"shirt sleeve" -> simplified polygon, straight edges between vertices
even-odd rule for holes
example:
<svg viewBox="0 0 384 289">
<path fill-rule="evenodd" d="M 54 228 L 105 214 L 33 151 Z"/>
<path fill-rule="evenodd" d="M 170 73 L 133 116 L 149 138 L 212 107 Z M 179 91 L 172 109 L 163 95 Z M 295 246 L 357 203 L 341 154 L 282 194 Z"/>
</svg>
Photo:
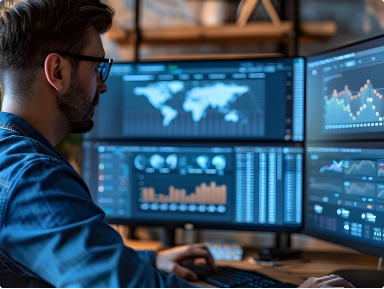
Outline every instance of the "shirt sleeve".
<svg viewBox="0 0 384 289">
<path fill-rule="evenodd" d="M 172 274 L 169 275 L 153 267 L 148 261 L 154 253 L 146 252 L 138 253 L 130 248 L 125 246 L 120 235 L 104 221 L 105 216 L 102 210 L 94 204 L 84 184 L 78 175 L 68 167 L 46 161 L 40 161 L 31 164 L 24 170 L 12 185 L 9 191 L 3 192 L 0 202 L 1 210 L 0 248 L 1 254 L 26 272 L 31 272 L 40 278 L 56 287 L 198 287 Z"/>
<path fill-rule="evenodd" d="M 156 251 L 144 250 L 136 250 L 136 253 L 140 259 L 144 260 L 148 262 L 154 267 L 156 267 Z"/>
</svg>

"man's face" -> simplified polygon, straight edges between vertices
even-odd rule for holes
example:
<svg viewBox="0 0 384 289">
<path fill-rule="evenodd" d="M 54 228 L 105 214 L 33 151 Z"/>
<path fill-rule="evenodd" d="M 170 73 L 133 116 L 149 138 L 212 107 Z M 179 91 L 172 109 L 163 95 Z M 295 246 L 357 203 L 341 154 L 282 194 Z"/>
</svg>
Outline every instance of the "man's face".
<svg viewBox="0 0 384 289">
<path fill-rule="evenodd" d="M 100 74 L 97 70 L 100 63 L 84 61 L 79 61 L 79 63 L 77 71 L 72 71 L 71 78 L 71 87 L 69 91 L 61 95 L 57 95 L 58 107 L 67 119 L 70 127 L 69 133 L 80 134 L 87 133 L 93 128 L 94 124 L 92 119 L 95 109 L 99 102 L 99 95 L 107 91 L 106 85 L 101 81 Z M 105 54 L 99 34 L 91 33 L 90 45 L 83 51 L 83 55 L 102 58 Z"/>
</svg>

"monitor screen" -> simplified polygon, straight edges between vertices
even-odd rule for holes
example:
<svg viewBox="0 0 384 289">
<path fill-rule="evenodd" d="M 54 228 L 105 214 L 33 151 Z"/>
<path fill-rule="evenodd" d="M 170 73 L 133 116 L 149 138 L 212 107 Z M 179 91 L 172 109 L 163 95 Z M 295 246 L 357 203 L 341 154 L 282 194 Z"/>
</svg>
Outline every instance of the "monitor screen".
<svg viewBox="0 0 384 289">
<path fill-rule="evenodd" d="M 237 146 L 208 146 L 174 145 L 154 146 L 123 142 L 102 142 L 83 141 L 83 176 L 89 187 L 95 203 L 102 208 L 111 222 L 139 225 L 182 226 L 187 223 L 192 223 L 197 227 L 253 230 L 272 227 L 283 230 L 300 229 L 302 221 L 303 148 L 299 146 L 284 147 L 280 146 L 251 147 Z"/>
<path fill-rule="evenodd" d="M 278 58 L 274 59 L 179 62 L 149 63 L 126 63 L 114 64 L 107 82 L 108 92 L 100 96 L 100 103 L 94 116 L 95 128 L 84 137 L 88 139 L 119 140 L 145 139 L 234 140 L 265 140 L 288 141 L 303 141 L 304 129 L 304 74 L 305 64 L 303 58 Z"/>
<path fill-rule="evenodd" d="M 384 143 L 351 144 L 346 145 L 334 143 L 330 145 L 311 143 L 306 148 L 306 183 L 305 230 L 314 236 L 345 245 L 364 252 L 382 256 L 384 252 Z"/>
<path fill-rule="evenodd" d="M 313 56 L 307 58 L 307 100 L 306 104 L 307 112 L 306 133 L 307 140 L 353 140 L 382 139 L 384 130 L 384 54 L 384 38 L 380 37 L 355 44 L 349 46 Z"/>
</svg>

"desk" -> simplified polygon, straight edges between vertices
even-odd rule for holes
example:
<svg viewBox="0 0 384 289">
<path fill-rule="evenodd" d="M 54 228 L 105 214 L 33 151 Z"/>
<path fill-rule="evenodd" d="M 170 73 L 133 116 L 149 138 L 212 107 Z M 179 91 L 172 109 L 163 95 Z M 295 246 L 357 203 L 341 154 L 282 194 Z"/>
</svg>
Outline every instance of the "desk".
<svg viewBox="0 0 384 289">
<path fill-rule="evenodd" d="M 328 275 L 336 270 L 347 269 L 377 270 L 378 257 L 364 254 L 354 253 L 344 253 L 310 252 L 303 252 L 302 257 L 303 259 L 308 260 L 308 262 L 282 266 L 278 267 L 265 267 L 252 264 L 247 261 L 218 261 L 215 263 L 219 266 L 229 266 L 247 270 L 251 270 L 256 271 L 283 282 L 299 285 L 305 281 L 308 277 L 320 277 Z M 125 240 L 125 244 L 135 249 L 140 249 L 159 250 L 161 247 L 161 243 L 152 241 L 139 241 Z M 258 250 L 254 249 L 244 249 L 244 259 L 251 257 L 258 257 Z M 203 286 L 213 286 L 200 281 L 196 284 Z M 285 272 L 285 270 L 290 272 L 291 273 Z"/>
<path fill-rule="evenodd" d="M 242 261 L 238 262 L 232 261 L 216 261 L 217 265 L 222 266 L 229 266 L 247 270 L 251 270 L 256 271 L 283 282 L 299 285 L 305 281 L 308 277 L 320 277 L 328 275 L 336 270 L 347 269 L 356 269 L 377 270 L 378 257 L 363 254 L 349 253 L 337 253 L 315 252 L 303 252 L 302 257 L 309 262 L 275 267 L 266 267 L 252 264 L 247 261 Z M 246 259 L 250 250 L 246 250 L 245 257 Z M 208 284 L 200 282 L 198 284 L 203 286 Z M 254 252 L 252 256 L 257 257 Z"/>
</svg>

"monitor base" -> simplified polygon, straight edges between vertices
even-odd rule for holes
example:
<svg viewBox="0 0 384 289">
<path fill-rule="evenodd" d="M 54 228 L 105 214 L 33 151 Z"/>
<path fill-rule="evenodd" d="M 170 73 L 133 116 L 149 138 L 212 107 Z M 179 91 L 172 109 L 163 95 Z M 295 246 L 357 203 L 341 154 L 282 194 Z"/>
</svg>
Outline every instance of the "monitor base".
<svg viewBox="0 0 384 289">
<path fill-rule="evenodd" d="M 349 282 L 357 288 L 383 288 L 384 284 L 384 271 L 370 270 L 339 270 L 332 273 L 333 274 L 337 275 L 343 278 Z"/>
<path fill-rule="evenodd" d="M 175 245 L 175 236 L 176 234 L 175 229 L 164 228 L 163 234 L 162 237 L 162 242 L 163 246 L 170 247 L 174 247 Z"/>
<path fill-rule="evenodd" d="M 275 248 L 266 249 L 259 253 L 260 259 L 258 260 L 263 261 L 274 262 L 278 261 L 297 260 L 301 258 L 301 251 L 289 249 L 291 248 L 291 234 L 287 233 L 277 233 L 275 241 Z"/>
</svg>

